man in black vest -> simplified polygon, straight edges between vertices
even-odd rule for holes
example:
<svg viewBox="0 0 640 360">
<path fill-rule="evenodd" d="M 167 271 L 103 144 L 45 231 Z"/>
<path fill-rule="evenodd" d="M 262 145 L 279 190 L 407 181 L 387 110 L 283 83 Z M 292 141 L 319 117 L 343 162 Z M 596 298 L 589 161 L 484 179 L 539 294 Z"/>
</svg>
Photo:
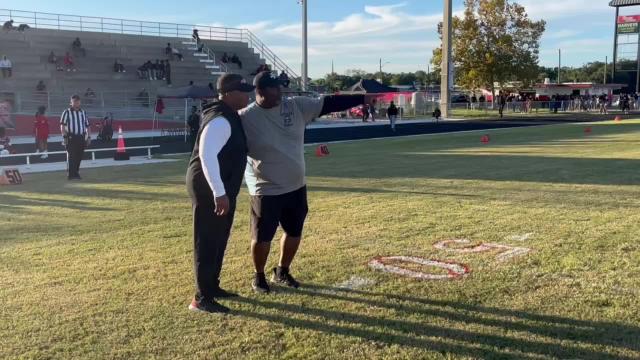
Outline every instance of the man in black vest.
<svg viewBox="0 0 640 360">
<path fill-rule="evenodd" d="M 237 111 L 247 106 L 250 92 L 254 90 L 254 86 L 247 84 L 241 76 L 236 74 L 225 74 L 218 79 L 217 87 L 219 92 L 219 99 L 208 104 L 203 110 L 201 127 L 198 133 L 186 176 L 187 188 L 193 204 L 194 232 L 194 267 L 196 282 L 196 295 L 189 306 L 189 310 L 213 313 L 226 313 L 230 310 L 216 301 L 216 299 L 237 296 L 220 288 L 219 280 L 224 254 L 232 226 L 236 205 L 236 199 L 240 189 L 247 160 L 247 148 L 245 134 Z"/>
</svg>

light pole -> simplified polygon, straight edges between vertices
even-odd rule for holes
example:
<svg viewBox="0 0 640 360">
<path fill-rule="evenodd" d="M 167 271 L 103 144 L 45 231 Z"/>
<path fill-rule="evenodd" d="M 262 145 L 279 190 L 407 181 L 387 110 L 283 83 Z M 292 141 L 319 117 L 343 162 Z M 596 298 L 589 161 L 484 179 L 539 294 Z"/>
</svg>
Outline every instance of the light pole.
<svg viewBox="0 0 640 360">
<path fill-rule="evenodd" d="M 303 91 L 307 91 L 308 85 L 307 83 L 308 79 L 308 39 L 307 30 L 308 26 L 307 7 L 307 0 L 299 0 L 298 3 L 302 5 L 302 51 L 303 55 L 302 68 L 302 79 L 301 83 Z"/>
<path fill-rule="evenodd" d="M 383 73 L 382 70 L 384 65 L 391 64 L 388 61 L 383 64 L 382 62 L 382 58 L 380 58 L 379 61 L 379 74 L 381 82 L 382 82 L 383 77 Z"/>
<path fill-rule="evenodd" d="M 444 0 L 443 24 L 442 31 L 442 54 L 441 77 L 441 94 L 440 105 L 441 115 L 446 119 L 449 115 L 450 83 L 451 50 L 452 13 L 452 0 Z"/>
</svg>

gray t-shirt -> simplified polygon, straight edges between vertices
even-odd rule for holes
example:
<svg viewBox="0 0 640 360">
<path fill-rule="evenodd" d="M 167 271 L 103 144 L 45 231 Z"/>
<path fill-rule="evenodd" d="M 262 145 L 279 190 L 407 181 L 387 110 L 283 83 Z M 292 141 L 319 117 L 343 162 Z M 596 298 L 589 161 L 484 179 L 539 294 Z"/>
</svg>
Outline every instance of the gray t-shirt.
<svg viewBox="0 0 640 360">
<path fill-rule="evenodd" d="M 297 190 L 305 185 L 304 135 L 306 125 L 319 116 L 323 105 L 324 100 L 305 97 L 291 97 L 283 100 L 280 106 L 270 109 L 261 108 L 254 102 L 246 108 L 239 111 L 247 140 L 248 152 L 248 163 L 245 173 L 245 178 L 250 195 L 280 195 Z"/>
</svg>

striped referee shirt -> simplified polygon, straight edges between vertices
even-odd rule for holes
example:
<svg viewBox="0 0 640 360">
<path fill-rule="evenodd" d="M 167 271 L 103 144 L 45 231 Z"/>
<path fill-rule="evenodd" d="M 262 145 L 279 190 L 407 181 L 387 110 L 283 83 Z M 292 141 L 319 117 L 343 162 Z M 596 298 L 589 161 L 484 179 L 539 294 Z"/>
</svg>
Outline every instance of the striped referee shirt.
<svg viewBox="0 0 640 360">
<path fill-rule="evenodd" d="M 66 126 L 69 134 L 84 135 L 88 130 L 89 126 L 89 122 L 87 117 L 85 111 L 81 109 L 76 111 L 72 107 L 63 112 L 61 117 L 60 124 Z"/>
</svg>

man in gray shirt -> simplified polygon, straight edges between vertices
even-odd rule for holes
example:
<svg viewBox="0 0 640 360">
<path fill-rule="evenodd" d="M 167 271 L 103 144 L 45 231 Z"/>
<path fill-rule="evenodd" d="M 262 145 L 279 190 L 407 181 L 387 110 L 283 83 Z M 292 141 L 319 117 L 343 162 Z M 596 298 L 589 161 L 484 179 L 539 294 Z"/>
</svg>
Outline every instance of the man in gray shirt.
<svg viewBox="0 0 640 360">
<path fill-rule="evenodd" d="M 304 154 L 304 135 L 306 125 L 318 117 L 328 113 L 342 111 L 363 104 L 365 99 L 364 95 L 328 96 L 318 99 L 303 97 L 282 98 L 282 84 L 277 73 L 266 71 L 258 74 L 253 81 L 256 88 L 256 101 L 239 112 L 247 139 L 248 155 L 248 163 L 245 176 L 251 198 L 251 223 L 252 243 L 251 248 L 255 271 L 255 277 L 252 284 L 254 291 L 267 294 L 270 290 L 264 273 L 271 242 L 280 224 L 285 233 L 281 240 L 281 253 L 278 267 L 273 269 L 273 282 L 296 288 L 300 285 L 289 272 L 289 268 L 300 244 L 305 220 L 308 211 Z"/>
</svg>

